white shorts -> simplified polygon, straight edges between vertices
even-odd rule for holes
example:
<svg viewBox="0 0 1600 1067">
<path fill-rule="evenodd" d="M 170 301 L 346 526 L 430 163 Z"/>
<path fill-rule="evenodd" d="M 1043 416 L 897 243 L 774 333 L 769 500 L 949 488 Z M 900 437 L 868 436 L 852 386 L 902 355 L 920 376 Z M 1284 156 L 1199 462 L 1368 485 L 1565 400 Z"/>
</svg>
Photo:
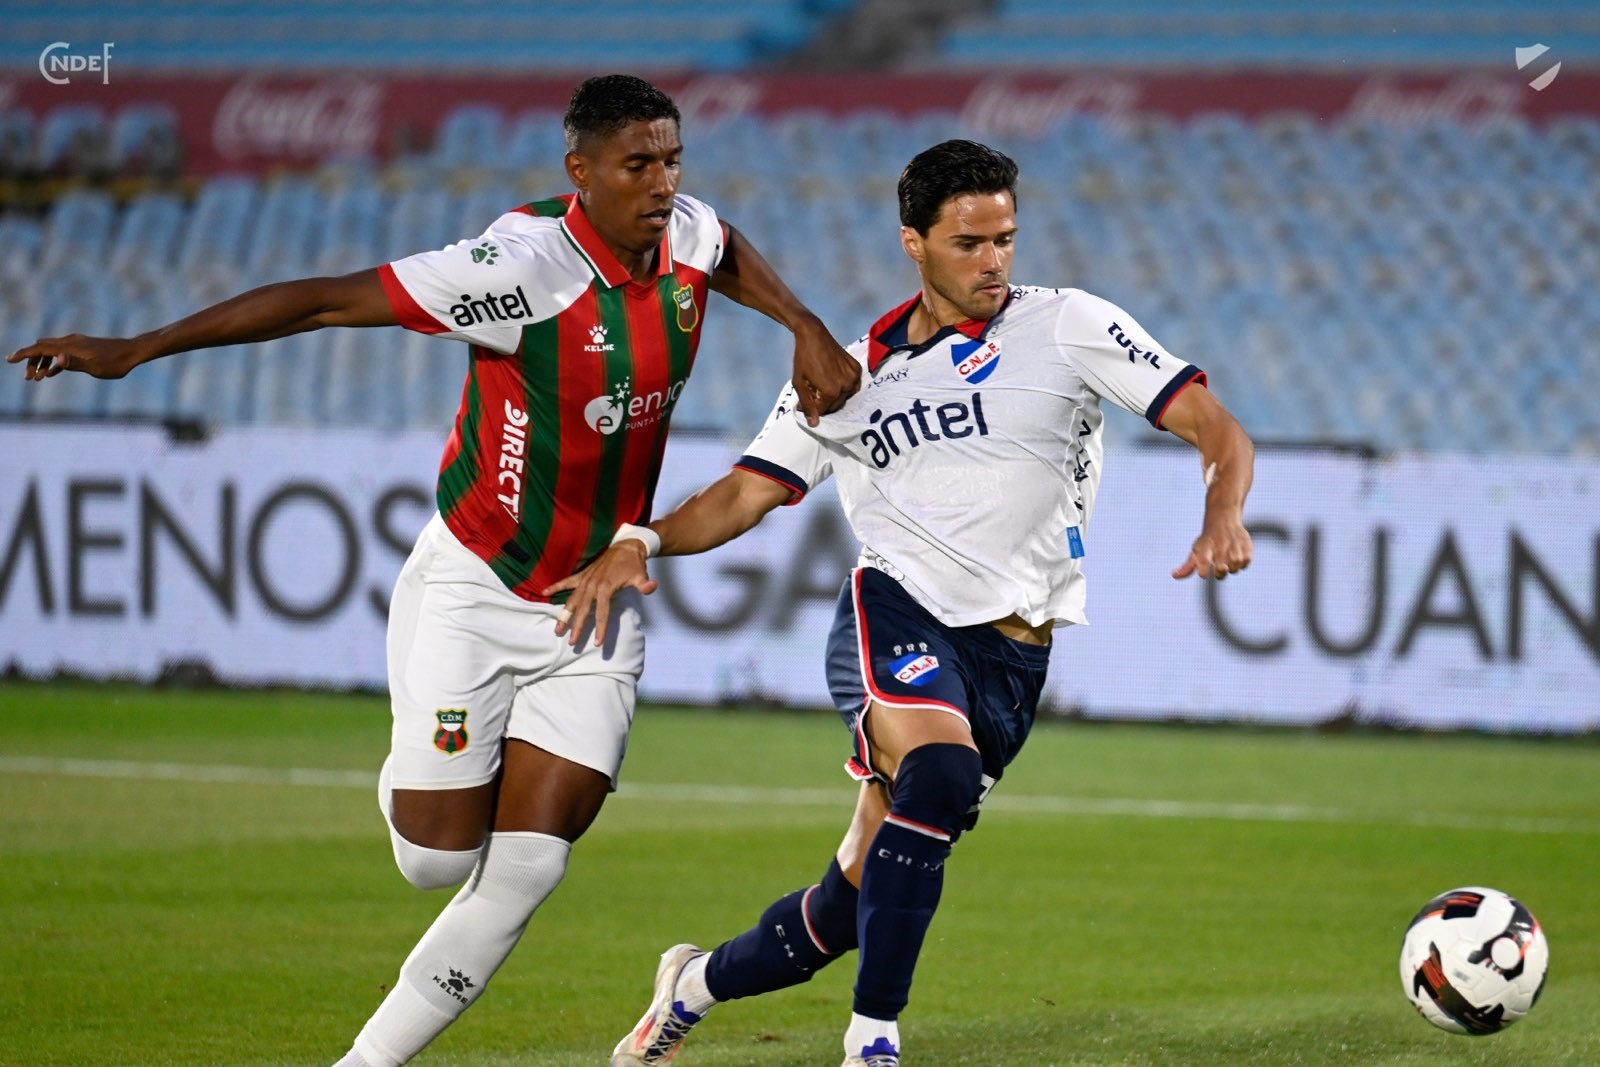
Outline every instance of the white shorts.
<svg viewBox="0 0 1600 1067">
<path fill-rule="evenodd" d="M 554 631 L 562 606 L 524 600 L 507 589 L 487 564 L 460 544 L 437 513 L 420 535 L 399 576 L 390 606 L 387 635 L 388 676 L 393 716 L 391 774 L 395 789 L 451 789 L 478 786 L 498 776 L 504 739 L 515 738 L 607 775 L 615 788 L 632 721 L 645 647 L 637 590 L 625 590 L 616 596 L 604 644 L 588 639 L 578 651 Z"/>
</svg>

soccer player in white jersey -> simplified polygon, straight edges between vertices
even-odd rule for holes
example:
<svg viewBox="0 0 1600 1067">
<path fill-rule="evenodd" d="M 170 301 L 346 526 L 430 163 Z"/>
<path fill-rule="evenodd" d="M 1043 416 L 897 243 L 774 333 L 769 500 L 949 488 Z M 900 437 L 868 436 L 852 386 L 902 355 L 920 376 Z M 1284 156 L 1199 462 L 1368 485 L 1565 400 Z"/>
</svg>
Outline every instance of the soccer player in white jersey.
<svg viewBox="0 0 1600 1067">
<path fill-rule="evenodd" d="M 648 555 L 704 552 L 748 530 L 778 505 L 795 503 L 831 472 L 863 552 L 842 593 L 826 656 L 830 691 L 855 740 L 848 770 L 863 783 L 850 827 L 821 882 L 777 900 L 751 929 L 707 953 L 682 944 L 663 954 L 650 1009 L 613 1051 L 613 1067 L 663 1064 L 673 1057 L 687 1032 L 714 1004 L 798 984 L 850 949 L 860 949 L 852 1015 L 844 1036 L 845 1067 L 899 1067 L 898 1017 L 907 1004 L 914 964 L 940 896 L 946 857 L 1029 733 L 1046 672 L 1052 626 L 1086 622 L 1081 559 L 1093 549 L 1089 527 L 1102 461 L 1100 404 L 1105 399 L 1136 412 L 1199 449 L 1205 486 L 1203 528 L 1174 577 L 1222 578 L 1249 565 L 1252 549 L 1241 512 L 1252 479 L 1253 447 L 1239 424 L 1206 389 L 1204 373 L 1162 349 L 1125 311 L 1083 290 L 1011 286 L 1017 166 L 1000 153 L 969 141 L 949 141 L 917 155 L 899 179 L 902 245 L 921 273 L 921 292 L 879 320 L 849 351 L 862 363 L 862 388 L 841 410 L 810 428 L 796 418 L 796 396 L 788 389 L 735 470 L 647 528 L 624 528 L 607 554 L 552 590 L 572 590 L 573 625 L 581 627 L 592 608 L 603 628 L 612 594 L 655 589 L 644 568 Z"/>
<path fill-rule="evenodd" d="M 677 194 L 682 152 L 678 109 L 663 92 L 638 78 L 610 74 L 580 84 L 566 113 L 566 169 L 576 192 L 510 210 L 479 237 L 343 277 L 302 279 L 259 288 L 138 338 L 46 338 L 9 356 L 35 382 L 71 370 L 117 379 L 150 359 L 210 346 L 265 340 L 328 326 L 400 326 L 470 343 L 469 377 L 438 479 L 437 508 L 401 572 L 389 610 L 388 663 L 393 720 L 392 751 L 378 786 L 398 868 L 419 889 L 463 886 L 406 959 L 387 996 L 336 1067 L 395 1067 L 408 1061 L 478 998 L 538 908 L 564 876 L 572 844 L 590 827 L 617 778 L 631 726 L 645 643 L 636 612 L 623 609 L 585 650 L 571 649 L 555 630 L 564 607 L 539 590 L 606 548 L 618 524 L 647 520 L 673 405 L 687 382 L 710 289 L 768 315 L 795 332 L 795 369 L 815 415 L 857 387 L 857 367 L 744 238 L 700 201 Z"/>
</svg>

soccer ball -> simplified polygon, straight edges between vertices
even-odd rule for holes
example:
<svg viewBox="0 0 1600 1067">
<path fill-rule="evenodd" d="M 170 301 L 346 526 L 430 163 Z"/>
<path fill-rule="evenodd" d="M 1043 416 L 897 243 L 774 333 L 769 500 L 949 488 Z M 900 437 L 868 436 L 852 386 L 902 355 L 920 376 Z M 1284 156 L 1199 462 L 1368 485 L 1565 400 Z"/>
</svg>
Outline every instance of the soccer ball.
<svg viewBox="0 0 1600 1067">
<path fill-rule="evenodd" d="M 1402 986 L 1419 1013 L 1433 1025 L 1454 1033 L 1480 1035 L 1498 1032 L 1527 1014 L 1539 998 L 1546 976 L 1549 952 L 1545 935 L 1531 912 L 1517 900 L 1498 890 L 1467 886 L 1447 892 L 1426 903 L 1410 923 L 1403 940 L 1399 963 Z"/>
</svg>

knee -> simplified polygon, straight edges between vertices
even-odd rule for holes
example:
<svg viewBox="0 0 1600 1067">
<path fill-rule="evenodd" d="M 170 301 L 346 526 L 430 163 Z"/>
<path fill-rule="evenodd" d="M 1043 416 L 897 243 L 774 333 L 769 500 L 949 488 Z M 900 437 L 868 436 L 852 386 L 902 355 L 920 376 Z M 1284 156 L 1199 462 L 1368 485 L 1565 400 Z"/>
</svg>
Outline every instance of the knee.
<svg viewBox="0 0 1600 1067">
<path fill-rule="evenodd" d="M 411 884 L 423 890 L 444 888 L 460 884 L 472 873 L 482 851 L 482 843 L 488 818 L 469 806 L 477 801 L 477 790 L 463 791 L 456 797 L 454 806 L 437 804 L 437 798 L 447 794 L 424 794 L 427 803 L 416 803 L 416 794 L 402 792 L 398 796 L 407 802 L 399 805 L 392 781 L 392 754 L 381 768 L 377 789 L 379 809 L 391 834 L 392 847 L 397 867 Z M 415 843 L 412 837 L 438 844 L 455 844 L 472 846 L 457 850 L 432 848 Z M 461 818 L 462 797 L 466 798 L 469 818 Z M 400 831 L 402 826 L 410 833 L 410 838 Z"/>
<path fill-rule="evenodd" d="M 938 743 L 916 747 L 901 760 L 893 782 L 891 812 L 905 818 L 926 824 L 953 835 L 966 826 L 968 816 L 982 789 L 982 761 L 977 751 L 964 745 L 949 743 Z"/>
<path fill-rule="evenodd" d="M 397 831 L 391 831 L 393 850 L 397 866 L 406 879 L 419 889 L 428 890 L 451 887 L 460 884 L 473 872 L 482 850 L 448 851 L 427 848 L 410 842 Z"/>
</svg>

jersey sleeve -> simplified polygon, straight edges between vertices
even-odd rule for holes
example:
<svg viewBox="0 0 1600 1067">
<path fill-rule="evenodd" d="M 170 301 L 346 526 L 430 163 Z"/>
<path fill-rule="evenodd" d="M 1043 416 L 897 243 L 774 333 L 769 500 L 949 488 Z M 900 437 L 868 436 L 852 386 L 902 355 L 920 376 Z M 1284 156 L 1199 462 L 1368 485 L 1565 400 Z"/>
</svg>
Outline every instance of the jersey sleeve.
<svg viewBox="0 0 1600 1067">
<path fill-rule="evenodd" d="M 1076 371 L 1095 394 L 1143 417 L 1158 429 L 1162 428 L 1161 419 L 1170 403 L 1182 389 L 1192 384 L 1206 385 L 1204 371 L 1168 353 L 1127 312 L 1106 300 L 1077 290 L 1063 306 L 1057 338 Z"/>
<path fill-rule="evenodd" d="M 419 253 L 379 267 L 380 278 L 398 323 L 406 329 L 480 345 L 503 354 L 516 352 L 523 327 L 536 319 L 529 298 L 537 299 L 538 287 L 533 281 L 533 258 L 527 242 L 516 231 L 530 217 L 516 212 L 505 214 L 480 236 L 458 242 L 440 250 Z"/>
<path fill-rule="evenodd" d="M 690 196 L 678 194 L 675 199 L 672 239 L 672 253 L 675 260 L 687 264 L 708 275 L 712 273 L 720 263 L 726 249 L 727 227 L 709 205 Z"/>
<path fill-rule="evenodd" d="M 789 489 L 791 494 L 785 505 L 794 505 L 832 473 L 832 463 L 826 446 L 803 426 L 795 414 L 798 407 L 798 395 L 792 384 L 786 384 L 764 426 L 734 465 L 736 469 L 743 469 L 770 479 Z"/>
</svg>

